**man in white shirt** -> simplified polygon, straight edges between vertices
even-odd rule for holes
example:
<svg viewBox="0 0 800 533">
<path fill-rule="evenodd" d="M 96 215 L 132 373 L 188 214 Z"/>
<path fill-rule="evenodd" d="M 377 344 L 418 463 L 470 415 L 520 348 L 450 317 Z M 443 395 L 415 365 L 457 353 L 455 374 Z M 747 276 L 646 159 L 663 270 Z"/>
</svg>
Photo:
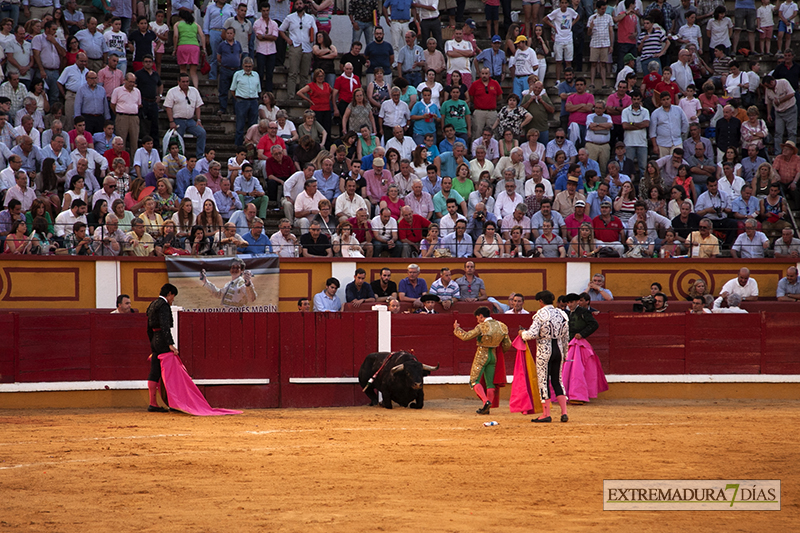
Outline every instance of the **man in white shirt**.
<svg viewBox="0 0 800 533">
<path fill-rule="evenodd" d="M 305 181 L 312 178 L 316 170 L 315 165 L 310 162 L 305 165 L 303 170 L 295 172 L 283 184 L 283 196 L 281 200 L 285 215 L 290 221 L 294 221 L 294 208 L 295 202 L 300 193 L 302 193 L 305 187 Z"/>
<path fill-rule="evenodd" d="M 193 217 L 196 219 L 198 215 L 202 212 L 205 201 L 210 199 L 216 205 L 212 190 L 207 187 L 207 179 L 205 175 L 198 175 L 194 181 L 194 185 L 188 187 L 185 193 L 185 198 L 189 198 L 192 202 L 193 208 Z"/>
<path fill-rule="evenodd" d="M 736 295 L 747 301 L 758 300 L 759 292 L 757 281 L 750 277 L 750 272 L 748 268 L 744 267 L 739 270 L 737 278 L 732 279 L 725 283 L 720 291 L 719 296 L 715 301 L 715 306 L 718 306 L 717 302 L 721 303 L 725 299 L 732 295 Z"/>
<path fill-rule="evenodd" d="M 409 123 L 410 117 L 410 110 L 407 104 L 400 100 L 401 90 L 397 87 L 393 87 L 390 92 L 391 98 L 382 103 L 379 112 L 379 125 L 378 130 L 383 132 L 384 142 L 390 140 L 394 135 L 394 126 L 401 126 L 404 130 Z"/>
<path fill-rule="evenodd" d="M 287 16 L 279 27 L 280 35 L 287 43 L 286 65 L 289 69 L 287 88 L 288 94 L 294 95 L 298 86 L 303 87 L 308 83 L 309 73 L 311 69 L 312 49 L 317 29 L 315 17 L 306 12 L 304 0 L 296 0 L 294 4 L 295 12 Z"/>
<path fill-rule="evenodd" d="M 453 34 L 453 39 L 445 42 L 445 55 L 447 58 L 447 81 L 450 85 L 450 79 L 453 72 L 458 71 L 461 75 L 463 84 L 469 87 L 472 82 L 470 59 L 476 55 L 471 43 L 463 39 L 463 29 L 457 26 Z"/>
<path fill-rule="evenodd" d="M 383 208 L 378 216 L 374 217 L 371 222 L 373 237 L 373 253 L 374 257 L 379 257 L 383 251 L 387 251 L 391 257 L 407 257 L 405 250 L 407 249 L 406 245 L 398 241 L 398 228 L 397 221 L 391 217 L 391 211 L 387 208 Z"/>
<path fill-rule="evenodd" d="M 345 193 L 338 196 L 335 203 L 335 215 L 339 218 L 340 222 L 347 219 L 356 217 L 356 213 L 360 209 L 368 210 L 367 204 L 363 198 L 356 193 L 357 185 L 355 180 L 348 177 L 345 181 Z"/>
<path fill-rule="evenodd" d="M 745 232 L 738 236 L 730 252 L 734 258 L 741 258 L 752 259 L 757 258 L 761 259 L 765 257 L 764 253 L 769 247 L 769 240 L 763 232 L 757 230 L 758 222 L 752 218 L 748 218 L 745 222 Z"/>
<path fill-rule="evenodd" d="M 199 162 L 205 153 L 206 132 L 201 123 L 201 108 L 204 104 L 201 95 L 195 87 L 190 86 L 188 73 L 180 73 L 178 86 L 174 87 L 168 91 L 163 104 L 167 114 L 170 128 L 177 129 L 179 135 L 184 136 L 188 133 L 193 135 L 196 139 L 196 156 Z"/>
<path fill-rule="evenodd" d="M 417 145 L 416 144 L 411 137 L 405 136 L 403 127 L 397 125 L 393 127 L 393 136 L 387 142 L 385 148 L 388 150 L 394 147 L 400 154 L 400 159 L 411 159 L 413 155 L 413 152 Z"/>
<path fill-rule="evenodd" d="M 57 237 L 65 237 L 71 233 L 72 233 L 74 224 L 79 221 L 85 223 L 87 222 L 86 216 L 87 206 L 83 200 L 77 199 L 72 202 L 70 209 L 62 212 L 56 217 L 55 224 L 55 233 Z"/>
<path fill-rule="evenodd" d="M 99 164 L 100 170 L 100 178 L 104 177 L 108 167 L 108 162 L 106 158 L 90 147 L 84 136 L 77 136 L 75 143 L 76 148 L 70 154 L 72 162 L 77 166 L 78 160 L 85 159 L 87 163 L 87 171 L 94 177 L 96 168 Z M 86 184 L 89 194 L 94 193 L 100 188 L 95 179 L 91 179 L 91 183 L 87 182 Z"/>
<path fill-rule="evenodd" d="M 279 257 L 293 258 L 298 256 L 298 241 L 296 236 L 291 231 L 292 227 L 292 223 L 288 218 L 284 218 L 279 221 L 278 228 L 280 229 L 269 238 L 272 244 L 273 252 L 277 253 Z"/>
<path fill-rule="evenodd" d="M 439 220 L 440 232 L 440 236 L 445 236 L 455 231 L 455 225 L 457 221 L 462 220 L 466 221 L 466 218 L 458 212 L 458 204 L 455 198 L 449 198 L 447 201 L 447 213 Z"/>
<path fill-rule="evenodd" d="M 506 179 L 504 183 L 505 190 L 498 194 L 495 201 L 494 213 L 498 220 L 502 220 L 507 215 L 512 214 L 518 204 L 524 203 L 524 199 L 520 194 L 516 193 L 516 182 L 512 179 Z"/>
<path fill-rule="evenodd" d="M 635 215 L 628 220 L 627 227 L 629 237 L 635 236 L 634 225 L 639 221 L 644 222 L 647 228 L 648 237 L 658 244 L 662 241 L 658 237 L 658 229 L 666 230 L 671 227 L 671 221 L 665 217 L 659 214 L 654 211 L 648 210 L 646 202 L 638 201 L 635 204 Z"/>
<path fill-rule="evenodd" d="M 304 190 L 296 197 L 294 210 L 295 222 L 295 227 L 299 228 L 302 234 L 308 233 L 309 224 L 319 212 L 319 202 L 326 198 L 317 189 L 317 180 L 313 178 L 304 181 Z"/>
<path fill-rule="evenodd" d="M 596 100 L 594 107 L 594 112 L 588 115 L 586 121 L 586 149 L 590 159 L 597 161 L 600 167 L 601 175 L 605 175 L 608 161 L 610 156 L 610 147 L 611 131 L 613 127 L 611 116 L 605 113 L 606 106 L 604 100 Z"/>
</svg>

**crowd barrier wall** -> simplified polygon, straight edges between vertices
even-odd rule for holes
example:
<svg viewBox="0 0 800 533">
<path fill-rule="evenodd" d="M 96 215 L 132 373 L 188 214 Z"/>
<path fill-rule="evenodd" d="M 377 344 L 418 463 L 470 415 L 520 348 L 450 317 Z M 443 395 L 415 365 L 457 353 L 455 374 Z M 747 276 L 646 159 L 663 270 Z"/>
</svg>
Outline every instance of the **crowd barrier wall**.
<svg viewBox="0 0 800 533">
<path fill-rule="evenodd" d="M 367 402 L 356 381 L 363 358 L 378 347 L 378 313 L 182 313 L 178 314 L 180 356 L 190 375 L 195 379 L 212 405 L 231 407 L 309 407 L 361 405 Z M 800 354 L 796 348 L 796 313 L 761 312 L 743 315 L 716 315 L 600 313 L 600 330 L 589 338 L 607 374 L 630 376 L 689 375 L 800 375 Z M 141 390 L 149 369 L 145 314 L 117 315 L 96 312 L 22 311 L 0 314 L 0 327 L 7 332 L 5 344 L 0 345 L 0 384 L 25 384 L 72 383 L 72 390 L 81 390 L 81 384 L 95 383 L 102 393 L 103 383 L 132 383 L 128 388 Z M 476 319 L 470 314 L 455 313 L 447 315 L 393 315 L 392 320 L 392 350 L 411 350 L 423 363 L 440 366 L 431 379 L 445 384 L 462 383 L 469 374 L 476 343 L 462 342 L 452 335 L 455 320 L 466 330 L 475 327 Z M 496 317 L 507 324 L 512 339 L 521 327 L 529 327 L 531 315 Z M 515 353 L 505 354 L 505 374 L 513 374 Z"/>
<path fill-rule="evenodd" d="M 580 260 L 552 259 L 476 259 L 476 272 L 484 281 L 488 294 L 504 303 L 512 292 L 522 293 L 526 299 L 526 310 L 533 311 L 537 307 L 532 298 L 538 291 L 546 289 L 556 294 L 583 291 L 592 275 L 599 272 L 607 277 L 606 285 L 617 299 L 631 299 L 648 294 L 651 282 L 660 282 L 669 299 L 682 300 L 687 296 L 690 283 L 697 278 L 705 279 L 712 293 L 718 294 L 723 284 L 736 276 L 740 267 L 747 266 L 759 284 L 761 295 L 767 299 L 774 298 L 778 282 L 789 266 L 797 266 L 798 262 L 788 259 L 741 260 L 731 259 L 697 260 L 689 259 L 602 259 Z M 66 257 L 5 257 L 0 257 L 0 309 L 56 308 L 77 309 L 114 307 L 116 295 L 129 294 L 136 309 L 143 311 L 158 294 L 160 287 L 168 281 L 164 259 L 126 257 L 120 258 Z M 295 311 L 298 298 L 311 298 L 323 289 L 327 278 L 334 276 L 342 283 L 340 296 L 344 301 L 344 287 L 352 280 L 355 269 L 359 267 L 366 269 L 368 282 L 378 278 L 382 267 L 393 269 L 393 281 L 398 282 L 405 277 L 407 264 L 414 262 L 420 265 L 421 276 L 430 285 L 438 276 L 441 268 L 450 267 L 454 279 L 464 274 L 464 261 L 449 258 L 433 259 L 307 259 L 280 259 L 279 312 Z"/>
</svg>

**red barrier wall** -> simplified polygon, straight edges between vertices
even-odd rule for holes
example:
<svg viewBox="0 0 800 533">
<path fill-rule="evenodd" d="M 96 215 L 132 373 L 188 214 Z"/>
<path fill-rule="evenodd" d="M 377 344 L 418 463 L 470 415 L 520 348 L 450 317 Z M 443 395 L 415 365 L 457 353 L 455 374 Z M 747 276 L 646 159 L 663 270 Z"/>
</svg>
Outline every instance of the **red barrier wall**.
<svg viewBox="0 0 800 533">
<path fill-rule="evenodd" d="M 269 385 L 218 385 L 201 387 L 212 405 L 231 407 L 300 407 L 361 405 L 367 400 L 357 385 L 339 382 L 339 378 L 355 378 L 365 355 L 377 350 L 377 313 L 277 313 L 273 314 L 231 313 L 179 313 L 181 359 L 194 379 L 269 379 Z M 796 345 L 796 313 L 766 313 L 739 315 L 708 315 L 604 313 L 597 316 L 601 328 L 589 339 L 607 374 L 800 374 L 800 357 Z M 24 382 L 146 380 L 150 347 L 145 334 L 146 318 L 143 314 L 115 315 L 104 313 L 16 312 L 0 314 L 0 327 L 6 334 L 0 348 L 0 380 L 5 383 Z M 477 323 L 473 315 L 456 313 L 444 315 L 393 315 L 393 349 L 413 350 L 422 363 L 441 366 L 438 375 L 468 375 L 475 348 L 474 342 L 462 342 L 451 335 L 456 319 L 464 329 L 471 329 Z M 532 316 L 497 315 L 508 327 L 513 339 L 520 326 L 529 327 Z M 505 354 L 505 373 L 513 374 L 514 354 Z M 291 382 L 298 378 L 323 378 L 324 383 Z"/>
</svg>

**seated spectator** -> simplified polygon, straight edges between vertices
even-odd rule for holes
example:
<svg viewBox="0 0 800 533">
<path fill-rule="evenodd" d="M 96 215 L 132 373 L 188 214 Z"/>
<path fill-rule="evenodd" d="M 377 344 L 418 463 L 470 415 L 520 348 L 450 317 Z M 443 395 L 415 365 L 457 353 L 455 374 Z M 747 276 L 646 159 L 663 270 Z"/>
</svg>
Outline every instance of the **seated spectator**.
<svg viewBox="0 0 800 533">
<path fill-rule="evenodd" d="M 594 274 L 585 291 L 589 296 L 589 301 L 610 301 L 614 300 L 612 292 L 605 287 L 605 276 L 601 274 Z"/>
<path fill-rule="evenodd" d="M 528 207 L 523 203 L 519 203 L 512 213 L 503 218 L 501 226 L 502 226 L 502 237 L 508 240 L 511 228 L 518 226 L 523 227 L 523 237 L 528 238 L 531 233 L 531 220 L 526 214 Z"/>
<path fill-rule="evenodd" d="M 353 308 L 358 308 L 363 304 L 370 304 L 376 301 L 371 285 L 365 282 L 366 276 L 366 271 L 362 268 L 357 268 L 354 277 L 354 281 L 348 284 L 345 290 L 346 302 L 351 304 Z"/>
<path fill-rule="evenodd" d="M 757 230 L 757 221 L 751 218 L 745 222 L 745 232 L 738 236 L 730 252 L 734 258 L 745 258 L 749 259 L 756 258 L 765 258 L 765 252 L 769 247 L 769 240 L 763 232 Z"/>
<path fill-rule="evenodd" d="M 627 239 L 626 243 L 629 249 L 625 256 L 639 258 L 654 257 L 655 242 L 648 234 L 646 223 L 641 220 L 634 220 L 632 231 L 632 235 Z"/>
<path fill-rule="evenodd" d="M 432 196 L 428 192 L 424 191 L 422 180 L 414 179 L 411 185 L 411 191 L 404 199 L 405 205 L 411 208 L 413 213 L 428 220 L 433 216 L 434 208 Z"/>
<path fill-rule="evenodd" d="M 476 239 L 473 252 L 476 258 L 501 258 L 505 253 L 505 245 L 503 240 L 497 233 L 497 225 L 491 221 L 484 222 L 484 232 Z M 529 220 L 528 225 L 529 228 Z"/>
<path fill-rule="evenodd" d="M 691 301 L 691 310 L 687 312 L 690 314 L 709 314 L 713 311 L 705 307 L 705 299 L 701 296 L 694 296 Z"/>
<path fill-rule="evenodd" d="M 439 221 L 440 233 L 445 236 L 453 232 L 455 228 L 455 223 L 460 220 L 466 221 L 466 218 L 462 214 L 458 213 L 458 204 L 456 199 L 451 197 L 447 199 L 446 206 L 447 204 L 447 211 Z"/>
<path fill-rule="evenodd" d="M 724 300 L 728 300 L 729 306 L 731 305 L 729 300 L 731 296 L 738 296 L 744 301 L 751 301 L 758 300 L 759 294 L 758 284 L 755 279 L 750 277 L 750 270 L 745 267 L 740 269 L 737 277 L 726 282 L 723 286 L 718 297 L 715 301 L 715 307 L 718 307 Z"/>
<path fill-rule="evenodd" d="M 176 231 L 176 224 L 171 220 L 166 220 L 162 226 L 159 233 L 155 238 L 155 255 L 159 257 L 174 255 L 185 255 L 185 250 L 182 250 L 180 245 L 181 240 Z"/>
<path fill-rule="evenodd" d="M 710 258 L 717 257 L 720 252 L 719 247 L 720 243 L 717 237 L 712 234 L 713 223 L 708 219 L 704 218 L 698 224 L 699 230 L 690 233 L 689 237 L 686 241 L 686 245 L 687 249 L 691 250 L 690 255 L 695 258 Z"/>
<path fill-rule="evenodd" d="M 725 242 L 726 246 L 731 246 L 736 238 L 738 225 L 733 219 L 728 217 L 732 213 L 731 204 L 731 199 L 727 194 L 719 190 L 719 186 L 715 176 L 710 176 L 707 182 L 707 191 L 703 193 L 699 196 L 695 207 L 695 211 L 698 215 L 708 219 L 712 222 L 714 228 L 724 231 L 726 235 Z"/>
<path fill-rule="evenodd" d="M 549 220 L 543 220 L 541 224 L 541 234 L 535 239 L 534 243 L 537 252 L 541 257 L 550 258 L 562 258 L 566 257 L 566 252 L 563 239 L 554 232 L 553 222 Z"/>
<path fill-rule="evenodd" d="M 342 220 L 337 226 L 335 234 L 331 237 L 332 249 L 335 257 L 352 257 L 361 258 L 365 257 L 365 248 L 360 244 L 358 239 L 353 233 L 353 228 L 351 223 L 347 220 Z"/>
<path fill-rule="evenodd" d="M 786 272 L 786 276 L 780 279 L 777 287 L 776 294 L 778 301 L 782 301 L 795 302 L 800 301 L 800 282 L 798 282 L 798 269 L 795 267 L 789 267 Z"/>
<path fill-rule="evenodd" d="M 743 298 L 736 294 L 732 294 L 727 297 L 728 308 L 722 308 L 721 306 L 723 298 L 717 298 L 714 302 L 714 306 L 711 312 L 716 314 L 723 313 L 734 313 L 738 314 L 747 313 L 747 311 L 739 307 Z"/>
<path fill-rule="evenodd" d="M 319 201 L 326 199 L 317 189 L 317 180 L 313 178 L 305 180 L 304 189 L 297 197 L 295 201 L 294 218 L 295 216 L 295 227 L 299 228 L 304 235 L 308 232 L 310 224 L 319 212 Z"/>
<path fill-rule="evenodd" d="M 398 293 L 398 289 L 397 284 L 391 280 L 392 271 L 387 266 L 381 269 L 379 278 L 370 283 L 377 302 L 391 302 L 392 299 L 399 304 L 397 299 Z"/>
<path fill-rule="evenodd" d="M 459 300 L 460 296 L 460 290 L 458 284 L 452 280 L 450 269 L 446 267 L 440 270 L 440 277 L 432 283 L 428 294 L 437 296 L 445 310 L 449 310 L 453 303 Z"/>
<path fill-rule="evenodd" d="M 408 206 L 404 206 L 401 210 L 401 217 L 398 223 L 398 241 L 411 250 L 412 256 L 415 252 L 418 256 L 421 251 L 420 247 L 423 239 L 423 230 L 432 224 L 428 219 L 413 213 L 412 209 Z"/>
<path fill-rule="evenodd" d="M 495 166 L 494 173 L 495 178 L 509 179 L 509 176 L 506 172 L 507 169 L 511 169 L 515 172 L 510 177 L 516 180 L 519 191 L 522 192 L 524 188 L 524 182 L 526 177 L 523 152 L 521 148 L 517 147 L 511 149 L 509 156 L 502 156 Z"/>
<path fill-rule="evenodd" d="M 297 237 L 291 232 L 292 224 L 287 218 L 282 218 L 278 224 L 278 231 L 271 236 L 270 240 L 273 246 L 273 250 L 280 257 L 298 257 L 299 253 L 299 245 Z M 255 213 L 255 206 L 252 207 L 253 213 Z"/>
<path fill-rule="evenodd" d="M 420 269 L 417 264 L 410 264 L 407 269 L 408 276 L 401 281 L 398 286 L 399 302 L 411 303 L 416 308 L 422 307 L 422 303 L 420 299 L 423 295 L 427 294 L 428 290 L 427 284 L 425 280 L 419 277 Z"/>
<path fill-rule="evenodd" d="M 64 240 L 64 246 L 70 255 L 84 255 L 89 256 L 94 254 L 92 247 L 92 238 L 87 233 L 87 226 L 84 222 L 78 221 L 72 227 L 72 232 L 67 235 Z M 8 247 L 8 239 L 6 243 Z"/>
<path fill-rule="evenodd" d="M 682 256 L 686 254 L 686 249 L 683 243 L 676 238 L 676 233 L 674 229 L 670 228 L 666 230 L 664 240 L 661 245 L 660 252 L 660 256 L 666 258 Z"/>
<path fill-rule="evenodd" d="M 552 203 L 548 198 L 544 198 L 541 202 L 541 209 L 531 217 L 531 221 L 532 237 L 535 239 L 543 229 L 543 221 L 550 221 L 552 228 L 555 234 L 562 233 L 566 236 L 566 231 L 564 228 L 564 218 L 556 211 L 552 210 Z"/>
<path fill-rule="evenodd" d="M 648 210 L 646 202 L 638 201 L 635 204 L 635 211 L 634 216 L 630 218 L 627 224 L 629 238 L 635 235 L 635 223 L 639 221 L 643 222 L 647 231 L 647 236 L 657 247 L 660 243 L 660 239 L 658 235 L 659 230 L 663 231 L 670 227 L 670 221 L 666 218 L 653 211 Z"/>
<path fill-rule="evenodd" d="M 518 226 L 511 228 L 509 238 L 505 243 L 505 253 L 507 257 L 531 257 L 535 251 L 534 244 L 529 240 L 523 236 L 523 228 Z"/>
<path fill-rule="evenodd" d="M 322 234 L 320 224 L 316 221 L 312 221 L 308 228 L 308 232 L 302 235 L 299 242 L 301 249 L 301 257 L 333 257 L 332 247 L 329 238 L 324 234 Z"/>
<path fill-rule="evenodd" d="M 421 242 L 420 248 L 421 252 L 421 257 L 450 257 L 450 251 L 442 243 L 440 237 L 440 230 L 439 225 L 432 222 L 428 229 L 427 236 Z"/>
<path fill-rule="evenodd" d="M 218 231 L 214 234 L 212 246 L 215 253 L 219 255 L 231 256 L 235 256 L 239 248 L 244 248 L 249 244 L 237 232 L 237 228 L 235 224 L 231 222 L 225 222 L 222 227 L 222 232 Z"/>
<path fill-rule="evenodd" d="M 384 251 L 390 254 L 391 257 L 408 257 L 408 253 L 405 246 L 398 241 L 398 229 L 397 220 L 391 217 L 391 211 L 387 208 L 383 208 L 378 216 L 374 217 L 371 221 L 373 254 L 377 257 Z"/>
<path fill-rule="evenodd" d="M 499 221 L 507 216 L 512 214 L 519 204 L 524 203 L 524 197 L 517 192 L 517 182 L 512 178 L 508 178 L 503 181 L 504 190 L 496 194 L 494 209 L 494 214 Z"/>
<path fill-rule="evenodd" d="M 116 306 L 115 310 L 110 313 L 113 314 L 124 314 L 133 313 L 137 312 L 132 308 L 130 297 L 126 294 L 119 294 L 116 300 Z"/>
<path fill-rule="evenodd" d="M 332 209 L 331 202 L 326 199 L 322 199 L 318 205 L 319 213 L 314 217 L 313 221 L 318 221 L 323 233 L 330 238 L 330 237 L 336 233 L 337 221 L 335 217 L 331 213 Z"/>
<path fill-rule="evenodd" d="M 445 236 L 440 240 L 443 246 L 450 251 L 452 257 L 469 257 L 473 254 L 474 245 L 471 237 L 466 232 L 466 220 L 457 220 L 455 227 L 455 232 Z"/>
<path fill-rule="evenodd" d="M 503 313 L 506 314 L 515 314 L 526 315 L 531 313 L 524 309 L 524 296 L 519 293 L 513 293 L 509 301 L 510 308 Z"/>
<path fill-rule="evenodd" d="M 64 238 L 71 232 L 73 227 L 76 222 L 80 222 L 87 223 L 86 215 L 87 209 L 86 203 L 81 200 L 74 200 L 69 210 L 61 212 L 56 218 L 55 223 L 55 233 L 57 237 Z"/>
<path fill-rule="evenodd" d="M 780 193 L 780 188 L 778 183 L 771 183 L 769 187 L 769 192 L 767 196 L 761 200 L 761 206 L 759 214 L 765 234 L 772 239 L 776 238 L 783 229 L 791 226 L 789 219 L 788 204 Z"/>
<path fill-rule="evenodd" d="M 605 243 L 615 243 L 624 241 L 626 237 L 624 226 L 622 222 L 619 218 L 612 215 L 612 205 L 608 198 L 600 204 L 600 214 L 592 220 L 592 226 L 596 239 Z"/>
<path fill-rule="evenodd" d="M 332 277 L 327 280 L 325 289 L 321 292 L 316 294 L 313 299 L 314 303 L 314 312 L 338 312 L 342 310 L 342 304 L 336 293 L 341 285 L 337 278 Z"/>
<path fill-rule="evenodd" d="M 494 214 L 487 210 L 483 202 L 479 202 L 474 206 L 474 210 L 467 223 L 467 231 L 474 243 L 483 233 L 485 223 L 490 221 L 498 226 L 498 221 Z M 526 226 L 529 232 L 530 227 L 530 223 Z"/>
<path fill-rule="evenodd" d="M 37 199 L 36 194 L 33 188 L 29 186 L 29 177 L 25 170 L 21 170 L 16 173 L 15 185 L 7 189 L 4 202 L 7 207 L 12 200 L 18 200 L 21 204 L 23 212 L 29 211 L 33 203 L 33 201 Z"/>
<path fill-rule="evenodd" d="M 776 240 L 774 246 L 775 258 L 784 258 L 788 257 L 795 258 L 800 258 L 800 239 L 794 237 L 793 229 L 789 227 L 785 227 L 782 231 L 781 238 Z"/>
<path fill-rule="evenodd" d="M 487 296 L 483 280 L 475 274 L 475 265 L 473 261 L 466 261 L 464 265 L 465 275 L 455 280 L 459 288 L 459 300 L 467 302 L 482 301 L 487 299 Z"/>
<path fill-rule="evenodd" d="M 141 257 L 151 256 L 155 255 L 155 241 L 151 235 L 145 231 L 145 226 L 143 220 L 136 218 L 131 223 L 132 230 L 127 234 L 129 245 L 130 243 L 129 255 Z"/>
<path fill-rule="evenodd" d="M 598 245 L 595 240 L 592 224 L 587 221 L 583 221 L 579 226 L 570 242 L 568 254 L 569 257 L 593 257 L 598 249 Z"/>
<path fill-rule="evenodd" d="M 585 215 L 586 203 L 584 200 L 576 200 L 574 204 L 574 212 L 565 218 L 565 225 L 567 236 L 570 240 L 578 235 L 579 229 L 585 221 L 591 229 L 592 219 Z"/>
<path fill-rule="evenodd" d="M 213 252 L 211 244 L 211 239 L 206 236 L 204 228 L 199 225 L 194 225 L 184 243 L 185 249 L 189 255 L 213 255 Z"/>
<path fill-rule="evenodd" d="M 568 173 L 568 177 L 566 181 L 566 190 L 558 192 L 552 205 L 553 209 L 557 212 L 564 218 L 568 217 L 574 212 L 576 203 L 581 202 L 585 205 L 585 197 L 582 193 L 578 192 L 579 182 L 579 178 L 577 175 L 580 167 L 576 164 L 570 166 Z M 556 184 L 556 190 L 558 190 L 558 184 Z"/>
</svg>

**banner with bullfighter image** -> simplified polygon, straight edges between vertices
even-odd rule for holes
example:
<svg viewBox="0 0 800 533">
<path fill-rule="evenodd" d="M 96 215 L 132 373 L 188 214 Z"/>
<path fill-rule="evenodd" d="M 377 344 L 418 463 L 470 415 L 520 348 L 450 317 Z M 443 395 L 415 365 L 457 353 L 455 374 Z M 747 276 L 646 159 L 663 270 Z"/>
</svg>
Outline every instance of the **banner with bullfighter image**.
<svg viewBox="0 0 800 533">
<path fill-rule="evenodd" d="M 166 265 L 170 283 L 178 287 L 178 295 L 173 304 L 182 307 L 187 311 L 202 312 L 277 312 L 279 299 L 279 257 L 181 257 L 166 257 Z"/>
</svg>

